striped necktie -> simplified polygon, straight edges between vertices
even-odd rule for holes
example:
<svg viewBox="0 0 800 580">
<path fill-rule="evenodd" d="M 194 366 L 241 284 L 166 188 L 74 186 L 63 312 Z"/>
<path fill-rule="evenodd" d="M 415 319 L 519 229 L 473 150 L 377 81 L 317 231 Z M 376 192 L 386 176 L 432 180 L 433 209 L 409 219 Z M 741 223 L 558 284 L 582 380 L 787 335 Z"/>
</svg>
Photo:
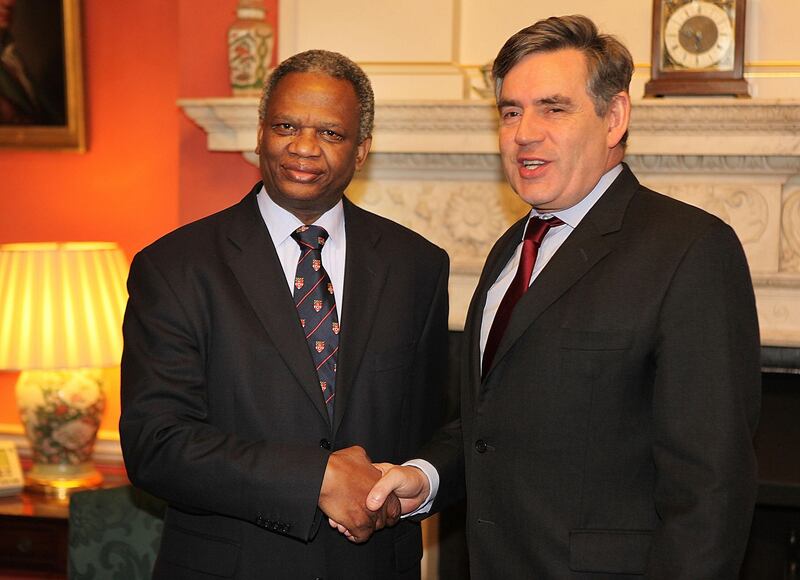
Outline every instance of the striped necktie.
<svg viewBox="0 0 800 580">
<path fill-rule="evenodd" d="M 301 252 L 296 271 L 293 295 L 299 318 L 304 331 L 315 366 L 330 419 L 333 419 L 337 354 L 338 350 L 340 329 L 336 307 L 333 286 L 327 273 L 322 265 L 321 251 L 329 235 L 322 227 L 303 225 L 293 232 L 292 236 L 300 246 Z"/>
</svg>

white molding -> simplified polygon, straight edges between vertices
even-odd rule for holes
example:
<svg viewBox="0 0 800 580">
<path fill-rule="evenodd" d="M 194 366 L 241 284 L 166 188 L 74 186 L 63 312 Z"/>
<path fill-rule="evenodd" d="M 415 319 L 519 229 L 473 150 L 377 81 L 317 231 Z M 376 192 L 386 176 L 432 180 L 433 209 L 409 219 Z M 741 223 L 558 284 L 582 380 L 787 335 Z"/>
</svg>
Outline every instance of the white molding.
<svg viewBox="0 0 800 580">
<path fill-rule="evenodd" d="M 800 156 L 800 100 L 700 99 L 678 98 L 637 100 L 633 105 L 628 154 L 633 155 L 729 155 Z M 495 106 L 492 100 L 472 100 L 450 101 L 431 100 L 427 101 L 385 101 L 376 103 L 375 137 L 372 151 L 382 153 L 495 153 L 497 148 Z M 257 98 L 208 98 L 204 99 L 182 99 L 177 102 L 191 118 L 208 133 L 209 149 L 216 151 L 250 151 L 254 148 L 257 125 Z"/>
</svg>

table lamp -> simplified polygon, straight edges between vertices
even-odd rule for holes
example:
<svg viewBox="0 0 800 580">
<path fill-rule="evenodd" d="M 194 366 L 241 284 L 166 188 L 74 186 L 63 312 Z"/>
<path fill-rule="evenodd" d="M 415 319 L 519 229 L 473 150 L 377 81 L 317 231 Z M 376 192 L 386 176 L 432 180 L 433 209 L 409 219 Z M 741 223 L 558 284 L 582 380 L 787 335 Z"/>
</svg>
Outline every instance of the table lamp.
<svg viewBox="0 0 800 580">
<path fill-rule="evenodd" d="M 64 499 L 74 490 L 96 487 L 102 483 L 102 475 L 92 466 L 92 453 L 105 404 L 101 367 L 118 366 L 122 348 L 121 324 L 127 296 L 125 284 L 129 264 L 116 244 L 104 242 L 72 242 L 68 243 L 17 243 L 0 245 L 0 369 L 21 371 L 16 388 L 16 398 L 22 423 L 31 446 L 33 465 L 26 477 L 26 489 Z"/>
</svg>

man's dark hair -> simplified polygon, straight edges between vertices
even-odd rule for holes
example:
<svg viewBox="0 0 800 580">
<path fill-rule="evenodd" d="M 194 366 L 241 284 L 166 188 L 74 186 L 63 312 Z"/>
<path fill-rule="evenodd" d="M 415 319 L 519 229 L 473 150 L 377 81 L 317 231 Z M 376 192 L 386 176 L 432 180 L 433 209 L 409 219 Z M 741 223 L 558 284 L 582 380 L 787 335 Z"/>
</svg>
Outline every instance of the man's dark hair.
<svg viewBox="0 0 800 580">
<path fill-rule="evenodd" d="M 621 42 L 611 35 L 600 34 L 594 22 L 581 14 L 543 19 L 511 36 L 502 47 L 493 63 L 492 74 L 495 84 L 495 96 L 499 99 L 504 78 L 512 68 L 528 55 L 566 49 L 576 49 L 585 55 L 587 66 L 587 93 L 593 102 L 596 114 L 601 117 L 606 114 L 614 96 L 620 92 L 628 92 L 634 67 L 631 54 Z M 624 145 L 628 135 L 627 131 L 620 142 Z"/>
</svg>

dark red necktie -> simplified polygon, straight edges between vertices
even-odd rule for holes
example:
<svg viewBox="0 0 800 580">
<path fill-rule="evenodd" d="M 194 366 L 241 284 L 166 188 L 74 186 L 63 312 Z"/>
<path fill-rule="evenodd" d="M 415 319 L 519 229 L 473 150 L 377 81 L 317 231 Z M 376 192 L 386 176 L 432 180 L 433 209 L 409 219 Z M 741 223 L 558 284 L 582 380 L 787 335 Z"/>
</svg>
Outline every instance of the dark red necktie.
<svg viewBox="0 0 800 580">
<path fill-rule="evenodd" d="M 321 250 L 329 234 L 320 226 L 307 226 L 303 225 L 291 234 L 300 246 L 301 253 L 297 266 L 294 287 L 294 300 L 316 369 L 329 416 L 333 420 L 338 337 L 340 331 L 333 290 L 333 286 L 327 273 L 322 265 Z"/>
<path fill-rule="evenodd" d="M 513 309 L 517 302 L 529 288 L 532 273 L 540 245 L 545 235 L 550 228 L 559 226 L 565 223 L 558 218 L 554 216 L 548 219 L 534 217 L 529 220 L 524 237 L 523 246 L 517 271 L 497 310 L 484 350 L 482 364 L 482 377 L 484 377 L 490 368 L 498 346 L 508 325 Z"/>
</svg>

